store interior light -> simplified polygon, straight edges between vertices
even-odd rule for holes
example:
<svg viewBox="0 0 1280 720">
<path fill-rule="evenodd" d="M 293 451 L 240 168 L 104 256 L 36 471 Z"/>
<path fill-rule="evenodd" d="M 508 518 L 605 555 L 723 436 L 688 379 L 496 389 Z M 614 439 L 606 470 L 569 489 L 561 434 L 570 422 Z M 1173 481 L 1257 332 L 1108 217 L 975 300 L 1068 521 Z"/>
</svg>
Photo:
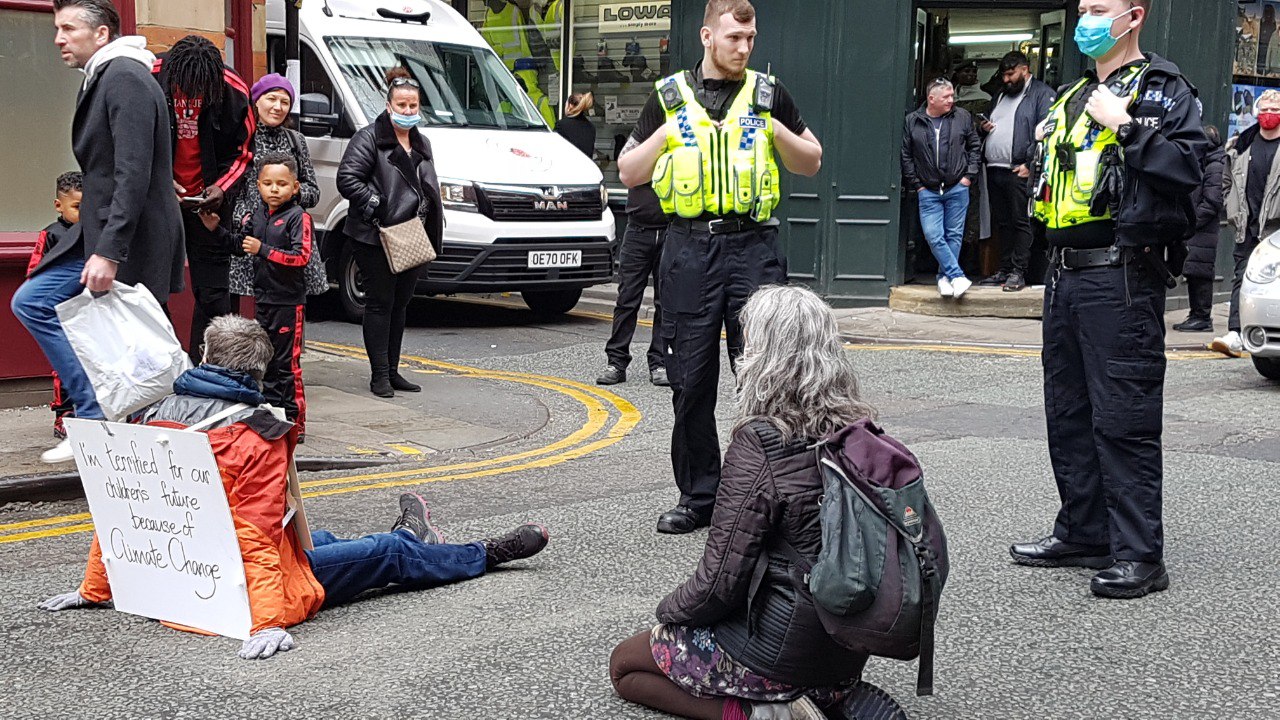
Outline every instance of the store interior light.
<svg viewBox="0 0 1280 720">
<path fill-rule="evenodd" d="M 1013 32 L 1009 33 L 1001 33 L 962 35 L 951 36 L 949 42 L 954 45 L 973 44 L 988 44 L 1021 42 L 1030 40 L 1035 36 L 1029 32 Z"/>
</svg>

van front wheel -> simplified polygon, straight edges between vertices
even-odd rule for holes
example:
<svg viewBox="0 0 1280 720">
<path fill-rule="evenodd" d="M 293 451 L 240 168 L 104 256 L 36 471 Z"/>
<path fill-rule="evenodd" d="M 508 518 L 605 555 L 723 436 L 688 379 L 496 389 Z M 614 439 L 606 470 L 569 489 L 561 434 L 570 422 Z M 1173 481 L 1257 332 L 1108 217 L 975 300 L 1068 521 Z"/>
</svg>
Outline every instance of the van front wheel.
<svg viewBox="0 0 1280 720">
<path fill-rule="evenodd" d="M 563 315 L 575 307 L 582 296 L 582 288 L 565 290 L 533 291 L 522 291 L 521 296 L 525 303 L 535 314 L 544 315 Z"/>
<path fill-rule="evenodd" d="M 1280 381 L 1280 358 L 1274 357 L 1259 357 L 1255 355 L 1251 358 L 1257 371 L 1264 377 L 1270 380 L 1276 381 Z"/>
<path fill-rule="evenodd" d="M 339 293 L 343 315 L 348 322 L 358 323 L 362 321 L 365 309 L 366 295 L 363 286 L 363 278 L 356 263 L 350 240 L 343 244 L 340 256 L 338 277 Z"/>
</svg>

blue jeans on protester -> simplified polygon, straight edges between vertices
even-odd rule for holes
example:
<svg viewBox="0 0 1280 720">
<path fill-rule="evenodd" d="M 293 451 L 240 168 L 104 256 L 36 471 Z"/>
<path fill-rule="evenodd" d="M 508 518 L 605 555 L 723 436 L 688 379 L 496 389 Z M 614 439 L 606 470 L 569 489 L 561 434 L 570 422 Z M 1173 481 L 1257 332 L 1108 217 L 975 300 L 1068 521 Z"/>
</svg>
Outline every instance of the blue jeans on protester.
<svg viewBox="0 0 1280 720">
<path fill-rule="evenodd" d="M 325 608 L 344 604 L 367 590 L 384 588 L 394 584 L 410 589 L 423 589 L 477 577 L 486 571 L 486 553 L 483 543 L 475 542 L 463 545 L 445 544 L 426 544 L 407 529 L 388 533 L 379 533 L 352 540 L 343 540 L 326 531 L 312 532 L 313 550 L 307 552 L 313 575 L 325 591 Z"/>
<path fill-rule="evenodd" d="M 953 280 L 964 276 L 959 261 L 970 198 L 969 187 L 958 184 L 941 193 L 927 188 L 918 192 L 922 230 L 939 266 L 938 279 Z"/>
<path fill-rule="evenodd" d="M 81 363 L 70 345 L 56 313 L 56 305 L 80 294 L 85 289 L 80 280 L 85 262 L 81 257 L 66 257 L 45 269 L 22 284 L 12 297 L 10 309 L 31 334 L 58 375 L 78 418 L 87 419 L 105 419 L 92 386 Z"/>
</svg>

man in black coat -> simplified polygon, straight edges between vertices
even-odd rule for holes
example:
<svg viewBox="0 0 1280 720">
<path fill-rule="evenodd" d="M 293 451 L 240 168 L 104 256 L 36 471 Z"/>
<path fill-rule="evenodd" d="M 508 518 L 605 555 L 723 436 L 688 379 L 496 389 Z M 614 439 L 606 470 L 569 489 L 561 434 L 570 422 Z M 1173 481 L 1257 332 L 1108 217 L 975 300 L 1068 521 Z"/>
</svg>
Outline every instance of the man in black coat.
<svg viewBox="0 0 1280 720">
<path fill-rule="evenodd" d="M 991 220 L 999 229 L 1001 263 L 998 273 L 981 281 L 983 285 L 1001 285 L 1005 291 L 1015 292 L 1025 289 L 1033 238 L 1029 208 L 1031 168 L 1034 164 L 1037 144 L 1035 128 L 1048 116 L 1056 95 L 1050 87 L 1031 75 L 1030 64 L 1026 54 L 1015 51 L 1005 55 L 999 66 L 1003 83 L 1001 91 L 993 99 L 979 128 L 984 137 L 984 197 L 989 204 Z M 983 237 L 990 237 L 988 223 L 984 223 Z"/>
<path fill-rule="evenodd" d="M 86 287 L 93 292 L 110 291 L 114 282 L 145 285 L 162 304 L 182 288 L 184 258 L 182 224 L 173 190 L 168 118 L 163 95 L 149 74 L 153 58 L 142 37 L 119 37 L 120 18 L 110 0 L 55 0 L 55 41 L 67 66 L 85 69 L 86 79 L 79 95 L 72 126 L 73 150 L 85 177 L 80 217 L 82 252 L 68 252 L 21 287 L 14 295 L 11 308 L 31 333 L 62 380 L 78 418 L 103 418 L 94 390 L 61 327 L 55 309 L 57 304 L 81 293 Z M 41 458 L 47 462 L 66 462 L 73 458 L 65 440 Z"/>
</svg>

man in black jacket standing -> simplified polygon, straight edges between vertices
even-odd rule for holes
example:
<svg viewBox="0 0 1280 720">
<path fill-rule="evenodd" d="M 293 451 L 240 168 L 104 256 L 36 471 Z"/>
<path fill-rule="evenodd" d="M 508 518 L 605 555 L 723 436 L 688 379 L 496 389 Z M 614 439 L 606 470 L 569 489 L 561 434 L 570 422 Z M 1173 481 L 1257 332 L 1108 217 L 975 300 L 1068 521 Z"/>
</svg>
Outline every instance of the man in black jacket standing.
<svg viewBox="0 0 1280 720">
<path fill-rule="evenodd" d="M 1032 76 L 1029 61 L 1025 54 L 1015 51 L 1005 55 L 999 66 L 1003 83 L 1001 92 L 992 100 L 985 119 L 979 129 L 984 136 L 985 188 L 983 195 L 989 203 L 991 220 L 998 227 L 1001 247 L 1001 266 L 996 274 L 982 281 L 981 285 L 1002 285 L 1005 291 L 1016 292 L 1025 288 L 1033 237 L 1028 210 L 1030 193 L 1029 180 L 1036 150 L 1035 129 L 1048 115 L 1056 95 L 1049 86 Z"/>
<path fill-rule="evenodd" d="M 981 143 L 969 111 L 955 107 L 955 89 L 950 81 L 940 78 L 928 85 L 926 103 L 918 110 L 906 115 L 901 160 L 905 189 L 917 193 L 922 230 L 939 266 L 937 277 L 939 293 L 944 297 L 961 297 L 971 286 L 959 263 L 970 196 L 970 187 L 977 178 L 981 155 Z"/>
<path fill-rule="evenodd" d="M 1137 598 L 1170 586 L 1163 560 L 1162 491 L 1162 413 L 1166 363 L 1163 319 L 1167 289 L 1181 270 L 1178 254 L 1194 217 L 1189 198 L 1202 182 L 1202 157 L 1208 149 L 1197 92 L 1172 62 L 1139 49 L 1139 36 L 1154 0 L 1092 0 L 1084 5 L 1075 38 L 1082 52 L 1097 61 L 1097 68 L 1064 90 L 1040 130 L 1049 149 L 1035 195 L 1035 213 L 1046 225 L 1052 256 L 1043 320 L 1043 362 L 1049 451 L 1061 501 L 1053 534 L 1034 542 L 1015 545 L 1009 550 L 1016 563 L 1037 567 L 1081 566 L 1100 570 L 1091 581 L 1092 593 L 1107 598 Z"/>
<path fill-rule="evenodd" d="M 232 312 L 228 279 L 232 249 L 206 228 L 200 215 L 213 214 L 229 219 L 228 198 L 235 198 L 234 190 L 252 159 L 252 138 L 257 120 L 250 108 L 249 89 L 243 80 L 224 64 L 220 51 L 206 38 L 192 34 L 177 41 L 168 53 L 155 61 L 152 71 L 163 92 L 171 114 L 172 178 L 181 203 L 194 305 L 188 350 L 193 362 L 199 365 L 205 328 L 213 318 Z"/>
<path fill-rule="evenodd" d="M 181 292 L 183 276 L 183 231 L 171 178 L 172 163 L 168 143 L 169 127 L 162 94 L 148 75 L 153 56 L 146 50 L 144 37 L 120 37 L 120 18 L 110 0 L 54 0 L 55 42 L 66 65 L 84 70 L 85 77 L 72 122 L 73 151 L 84 175 L 78 248 L 69 248 L 15 292 L 11 304 L 14 314 L 32 334 L 63 383 L 79 419 L 104 419 L 94 391 L 57 318 L 55 306 L 87 289 L 96 292 L 111 291 L 114 282 L 145 285 L 162 305 L 172 292 Z M 65 440 L 41 457 L 47 463 L 71 461 L 71 446 Z"/>
</svg>

